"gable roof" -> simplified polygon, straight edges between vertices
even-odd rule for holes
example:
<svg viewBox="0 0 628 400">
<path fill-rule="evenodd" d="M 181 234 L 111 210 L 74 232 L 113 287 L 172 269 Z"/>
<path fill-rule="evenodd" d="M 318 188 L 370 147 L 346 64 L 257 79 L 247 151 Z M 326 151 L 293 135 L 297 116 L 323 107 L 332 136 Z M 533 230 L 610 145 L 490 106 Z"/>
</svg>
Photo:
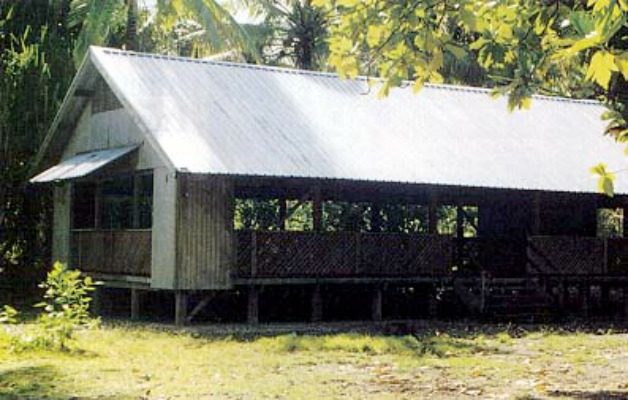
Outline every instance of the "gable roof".
<svg viewBox="0 0 628 400">
<path fill-rule="evenodd" d="M 342 80 L 333 74 L 154 55 L 92 47 L 73 87 L 79 87 L 87 69 L 95 69 L 105 80 L 170 166 L 180 172 L 350 179 L 559 191 L 596 192 L 595 179 L 588 170 L 591 166 L 603 161 L 613 169 L 623 169 L 626 159 L 620 146 L 603 134 L 606 123 L 599 118 L 605 109 L 597 102 L 535 96 L 530 110 L 508 113 L 505 98 L 491 99 L 490 90 L 446 85 L 426 85 L 418 95 L 409 88 L 393 89 L 386 99 L 378 99 L 374 90 L 369 91 L 366 79 Z M 617 193 L 628 193 L 628 179 L 617 179 Z M 48 144 L 55 141 L 52 129 Z"/>
</svg>

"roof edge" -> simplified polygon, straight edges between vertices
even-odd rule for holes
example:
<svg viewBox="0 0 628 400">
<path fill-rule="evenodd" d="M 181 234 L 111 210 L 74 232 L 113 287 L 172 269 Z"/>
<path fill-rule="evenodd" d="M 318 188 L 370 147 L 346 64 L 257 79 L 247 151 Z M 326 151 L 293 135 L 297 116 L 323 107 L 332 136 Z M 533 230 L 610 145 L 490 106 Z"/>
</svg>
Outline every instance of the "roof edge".
<svg viewBox="0 0 628 400">
<path fill-rule="evenodd" d="M 132 51 L 106 47 L 91 46 L 90 49 L 107 54 L 117 54 L 175 61 L 188 62 L 203 64 L 273 72 L 309 76 L 314 76 L 337 79 L 342 79 L 337 73 L 331 72 L 315 71 L 299 69 L 289 67 L 273 66 L 254 64 L 212 60 L 170 55 L 165 55 L 150 53 Z M 424 87 L 428 88 L 466 92 L 480 93 L 489 95 L 493 92 L 494 88 L 477 87 L 464 85 L 447 84 L 425 83 Z M 568 97 L 534 94 L 530 97 L 534 99 L 541 100 L 573 103 L 578 104 L 604 106 L 600 101 L 592 99 L 577 99 Z M 376 80 L 375 81 L 382 82 L 383 78 L 360 75 L 352 79 L 365 82 Z M 402 80 L 403 87 L 412 85 L 414 82 L 407 80 Z"/>
</svg>

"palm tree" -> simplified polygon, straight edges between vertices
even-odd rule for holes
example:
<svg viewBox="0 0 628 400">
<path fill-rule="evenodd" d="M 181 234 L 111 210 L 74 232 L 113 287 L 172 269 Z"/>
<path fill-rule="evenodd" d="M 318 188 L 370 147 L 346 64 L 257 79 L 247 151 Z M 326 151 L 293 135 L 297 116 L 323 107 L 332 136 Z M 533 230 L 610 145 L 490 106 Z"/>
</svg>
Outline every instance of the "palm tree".
<svg viewBox="0 0 628 400">
<path fill-rule="evenodd" d="M 74 52 L 74 58 L 77 65 L 81 62 L 89 46 L 93 44 L 117 45 L 130 50 L 154 50 L 144 47 L 140 41 L 139 31 L 152 23 L 157 25 L 156 31 L 172 30 L 178 22 L 188 23 L 192 21 L 198 24 L 199 29 L 196 36 L 203 45 L 204 55 L 231 49 L 237 49 L 255 55 L 256 51 L 248 34 L 216 0 L 158 0 L 155 10 L 141 9 L 138 5 L 138 0 L 73 0 L 70 15 L 70 26 L 80 25 L 81 29 Z M 143 19 L 148 22 L 142 27 L 138 27 L 138 21 Z"/>
<path fill-rule="evenodd" d="M 257 25 L 257 32 L 265 34 L 263 55 L 266 62 L 274 64 L 283 64 L 287 63 L 302 69 L 319 69 L 324 67 L 327 51 L 327 46 L 326 42 L 328 17 L 323 10 L 315 7 L 311 4 L 311 0 L 233 0 L 231 4 L 236 10 L 248 9 L 250 14 L 255 17 L 264 19 L 263 23 Z"/>
</svg>

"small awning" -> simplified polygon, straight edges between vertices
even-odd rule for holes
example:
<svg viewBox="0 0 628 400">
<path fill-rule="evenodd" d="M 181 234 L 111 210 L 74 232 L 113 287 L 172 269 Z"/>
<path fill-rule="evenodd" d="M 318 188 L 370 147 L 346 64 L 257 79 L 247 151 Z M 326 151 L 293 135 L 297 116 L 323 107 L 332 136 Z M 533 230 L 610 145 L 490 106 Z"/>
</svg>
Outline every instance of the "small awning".
<svg viewBox="0 0 628 400">
<path fill-rule="evenodd" d="M 44 171 L 31 179 L 30 183 L 41 183 L 64 180 L 74 179 L 84 177 L 96 171 L 110 163 L 126 155 L 139 147 L 139 145 L 127 146 L 78 154 Z"/>
</svg>

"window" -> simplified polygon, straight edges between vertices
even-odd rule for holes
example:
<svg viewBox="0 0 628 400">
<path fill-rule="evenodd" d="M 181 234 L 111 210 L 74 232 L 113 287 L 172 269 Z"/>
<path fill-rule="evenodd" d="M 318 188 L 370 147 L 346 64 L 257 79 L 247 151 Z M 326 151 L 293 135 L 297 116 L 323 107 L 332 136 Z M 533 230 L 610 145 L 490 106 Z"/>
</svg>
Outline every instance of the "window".
<svg viewBox="0 0 628 400">
<path fill-rule="evenodd" d="M 101 217 L 101 227 L 104 229 L 128 229 L 133 228 L 133 205 L 134 181 L 132 175 L 122 175 L 103 182 L 102 187 L 102 197 L 101 204 L 102 208 Z"/>
<path fill-rule="evenodd" d="M 275 199 L 271 200 L 250 199 L 236 198 L 235 202 L 234 219 L 234 228 L 237 230 L 245 229 L 250 230 L 268 230 L 270 231 L 279 230 L 279 201 Z"/>
<path fill-rule="evenodd" d="M 443 235 L 451 235 L 457 238 L 458 234 L 458 224 L 460 221 L 461 225 L 462 237 L 467 238 L 473 238 L 478 236 L 479 210 L 477 206 L 471 206 L 467 205 L 463 206 L 458 206 L 444 205 L 437 208 L 437 233 Z"/>
<path fill-rule="evenodd" d="M 382 205 L 380 209 L 381 231 L 386 232 L 417 233 L 428 233 L 428 209 L 426 206 L 410 204 L 402 204 L 392 203 Z"/>
<path fill-rule="evenodd" d="M 152 226 L 153 175 L 149 173 L 140 173 L 138 174 L 123 174 L 112 177 L 100 182 L 78 183 L 73 184 L 72 199 L 72 228 L 79 229 L 147 229 Z"/>
<path fill-rule="evenodd" d="M 449 235 L 456 236 L 457 230 L 457 210 L 456 206 L 446 205 L 437 208 L 437 233 L 441 235 Z"/>
<path fill-rule="evenodd" d="M 74 184 L 72 190 L 72 197 L 71 201 L 72 207 L 72 229 L 94 229 L 96 224 L 95 201 L 96 185 L 93 183 L 86 183 L 80 182 Z"/>
<path fill-rule="evenodd" d="M 152 227 L 152 208 L 153 186 L 153 178 L 152 174 L 144 173 L 134 175 L 128 174 L 116 176 L 102 183 L 101 206 L 101 227 L 104 229 L 144 229 Z"/>
<path fill-rule="evenodd" d="M 463 213 L 462 217 L 463 225 L 463 237 L 468 238 L 473 238 L 478 236 L 479 210 L 477 206 L 463 206 L 459 208 L 459 212 Z"/>
<path fill-rule="evenodd" d="M 295 200 L 286 200 L 287 215 L 285 229 L 291 231 L 313 231 L 313 201 L 307 201 L 303 202 Z"/>
<path fill-rule="evenodd" d="M 324 231 L 343 231 L 366 232 L 371 231 L 371 205 L 367 203 L 355 203 L 339 201 L 326 201 L 322 203 L 322 225 Z"/>
<path fill-rule="evenodd" d="M 597 236 L 602 238 L 623 237 L 624 234 L 623 229 L 623 224 L 624 214 L 622 208 L 616 208 L 612 209 L 608 208 L 597 209 Z"/>
</svg>

